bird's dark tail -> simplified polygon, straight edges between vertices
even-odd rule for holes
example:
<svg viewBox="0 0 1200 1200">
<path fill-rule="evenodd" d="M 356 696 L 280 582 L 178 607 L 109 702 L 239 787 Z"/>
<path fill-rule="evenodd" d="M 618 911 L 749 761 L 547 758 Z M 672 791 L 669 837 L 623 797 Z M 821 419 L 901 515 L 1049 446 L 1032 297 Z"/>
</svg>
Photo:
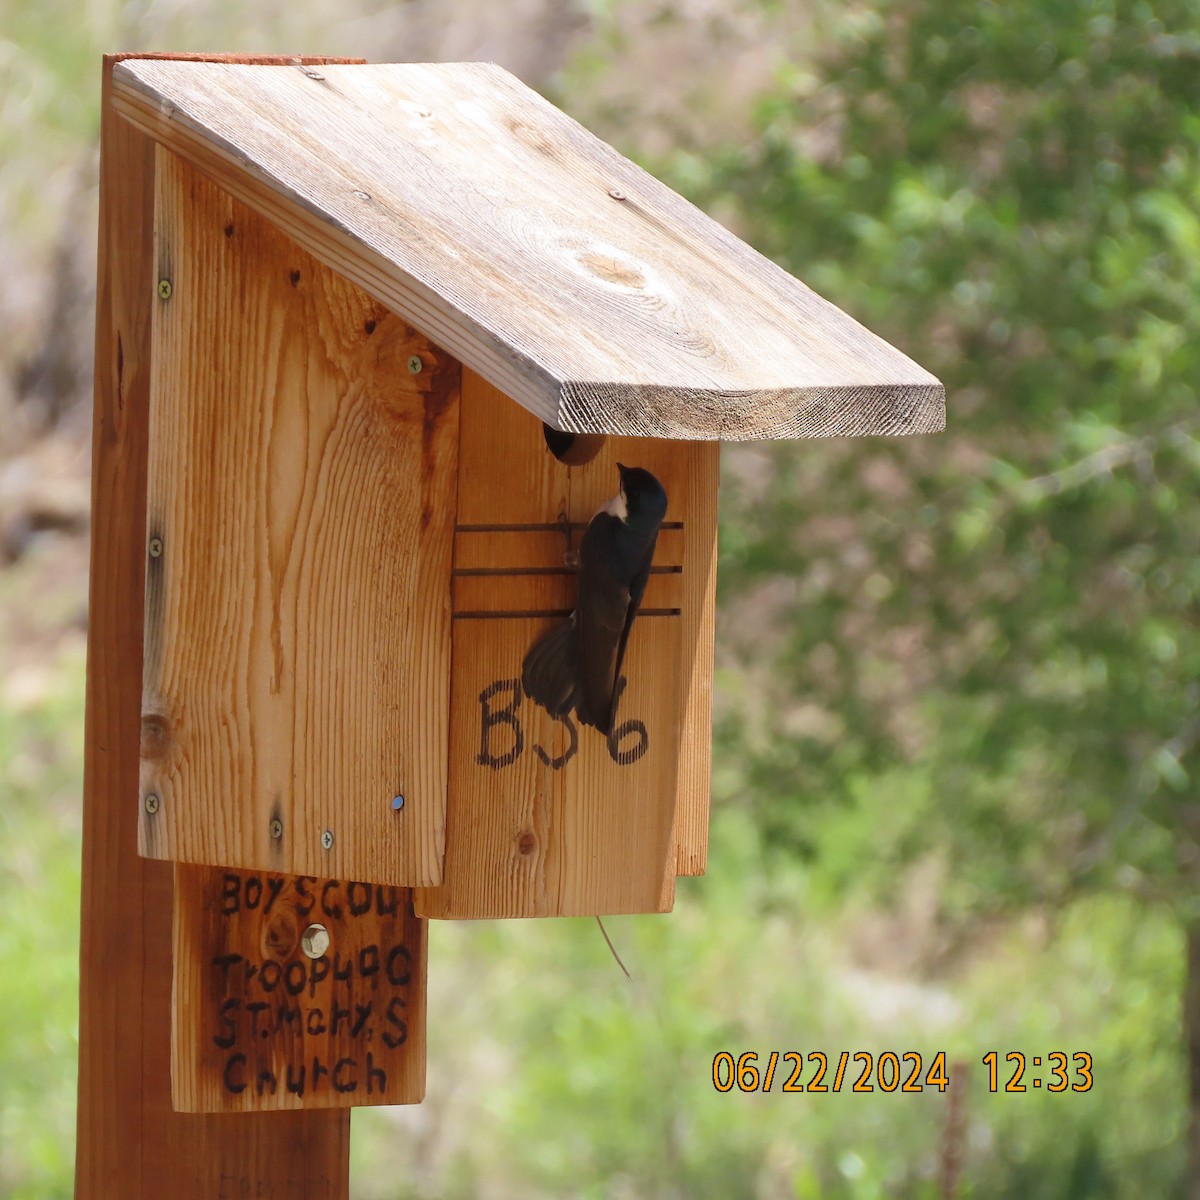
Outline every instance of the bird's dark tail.
<svg viewBox="0 0 1200 1200">
<path fill-rule="evenodd" d="M 552 629 L 535 643 L 526 654 L 522 668 L 522 686 L 526 694 L 553 716 L 566 715 L 575 707 L 579 696 L 579 648 L 574 614 Z"/>
</svg>

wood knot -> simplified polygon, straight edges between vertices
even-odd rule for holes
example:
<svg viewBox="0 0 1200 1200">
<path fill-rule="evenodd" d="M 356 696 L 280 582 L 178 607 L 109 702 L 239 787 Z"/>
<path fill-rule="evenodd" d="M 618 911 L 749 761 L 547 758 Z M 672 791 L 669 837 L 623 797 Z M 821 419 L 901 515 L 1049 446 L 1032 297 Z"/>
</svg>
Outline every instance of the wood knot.
<svg viewBox="0 0 1200 1200">
<path fill-rule="evenodd" d="M 140 754 L 143 759 L 154 760 L 165 757 L 169 750 L 173 735 L 173 729 L 170 721 L 165 715 L 154 713 L 143 713 L 141 721 Z"/>
<path fill-rule="evenodd" d="M 261 946 L 264 957 L 283 962 L 294 954 L 299 942 L 299 927 L 293 913 L 285 911 L 278 911 L 265 920 L 262 927 Z"/>
<path fill-rule="evenodd" d="M 631 261 L 612 253 L 589 251 L 578 254 L 578 263 L 597 278 L 612 285 L 633 289 L 643 289 L 647 283 L 645 275 L 638 266 Z"/>
<path fill-rule="evenodd" d="M 523 856 L 527 856 L 533 853 L 537 847 L 537 838 L 531 831 L 524 831 L 517 837 L 517 846 L 519 853 Z"/>
</svg>

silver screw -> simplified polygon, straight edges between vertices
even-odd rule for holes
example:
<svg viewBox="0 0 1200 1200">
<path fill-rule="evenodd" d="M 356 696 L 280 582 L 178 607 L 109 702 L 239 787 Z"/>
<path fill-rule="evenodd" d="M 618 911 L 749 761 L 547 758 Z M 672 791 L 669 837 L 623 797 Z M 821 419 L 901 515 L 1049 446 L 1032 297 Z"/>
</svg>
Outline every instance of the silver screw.
<svg viewBox="0 0 1200 1200">
<path fill-rule="evenodd" d="M 160 806 L 160 799 L 157 793 L 146 793 L 144 800 L 144 807 L 146 812 L 151 815 L 156 814 Z"/>
<path fill-rule="evenodd" d="M 163 552 L 163 543 L 161 537 L 152 537 L 149 543 L 149 553 L 152 558 L 157 558 L 161 556 Z"/>
<path fill-rule="evenodd" d="M 278 818 L 273 818 L 270 823 L 270 835 L 273 840 L 278 840 L 282 837 L 283 829 L 283 822 Z"/>
<path fill-rule="evenodd" d="M 332 831 L 327 829 L 323 832 L 321 840 L 323 848 L 327 850 L 331 849 L 334 843 L 334 835 Z"/>
<path fill-rule="evenodd" d="M 608 191 L 610 197 L 616 200 L 622 200 L 626 199 L 626 195 L 621 190 L 614 188 Z"/>
<path fill-rule="evenodd" d="M 329 932 L 325 926 L 314 923 L 305 929 L 301 937 L 301 947 L 304 954 L 312 959 L 318 959 L 328 950 L 331 940 Z"/>
<path fill-rule="evenodd" d="M 420 373 L 423 369 L 423 361 L 418 355 L 412 355 L 408 361 L 408 368 L 410 372 L 415 375 Z"/>
<path fill-rule="evenodd" d="M 171 297 L 173 289 L 170 280 L 164 278 L 159 281 L 157 289 L 159 297 L 163 300 L 167 300 Z"/>
</svg>

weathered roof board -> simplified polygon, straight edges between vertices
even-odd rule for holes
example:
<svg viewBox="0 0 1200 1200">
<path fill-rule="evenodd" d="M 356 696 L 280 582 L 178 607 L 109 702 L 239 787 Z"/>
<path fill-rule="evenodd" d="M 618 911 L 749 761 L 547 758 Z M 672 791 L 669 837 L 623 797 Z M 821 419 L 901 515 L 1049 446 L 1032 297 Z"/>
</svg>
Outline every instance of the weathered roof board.
<svg viewBox="0 0 1200 1200">
<path fill-rule="evenodd" d="M 944 389 L 932 375 L 805 286 L 492 63 L 270 66 L 130 59 L 114 69 L 114 106 L 141 129 L 206 171 L 226 190 L 263 213 L 318 258 L 362 287 L 543 420 L 564 430 L 723 440 L 932 432 L 944 427 Z"/>
</svg>

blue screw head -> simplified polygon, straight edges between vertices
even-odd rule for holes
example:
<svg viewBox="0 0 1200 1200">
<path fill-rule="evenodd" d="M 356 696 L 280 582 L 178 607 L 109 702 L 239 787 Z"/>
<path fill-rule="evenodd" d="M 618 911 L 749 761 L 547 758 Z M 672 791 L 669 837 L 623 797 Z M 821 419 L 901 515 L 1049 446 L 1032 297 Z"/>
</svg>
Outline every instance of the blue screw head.
<svg viewBox="0 0 1200 1200">
<path fill-rule="evenodd" d="M 396 795 L 392 801 L 392 806 L 393 810 L 398 811 L 404 807 L 405 801 L 405 797 L 402 795 Z"/>
</svg>

